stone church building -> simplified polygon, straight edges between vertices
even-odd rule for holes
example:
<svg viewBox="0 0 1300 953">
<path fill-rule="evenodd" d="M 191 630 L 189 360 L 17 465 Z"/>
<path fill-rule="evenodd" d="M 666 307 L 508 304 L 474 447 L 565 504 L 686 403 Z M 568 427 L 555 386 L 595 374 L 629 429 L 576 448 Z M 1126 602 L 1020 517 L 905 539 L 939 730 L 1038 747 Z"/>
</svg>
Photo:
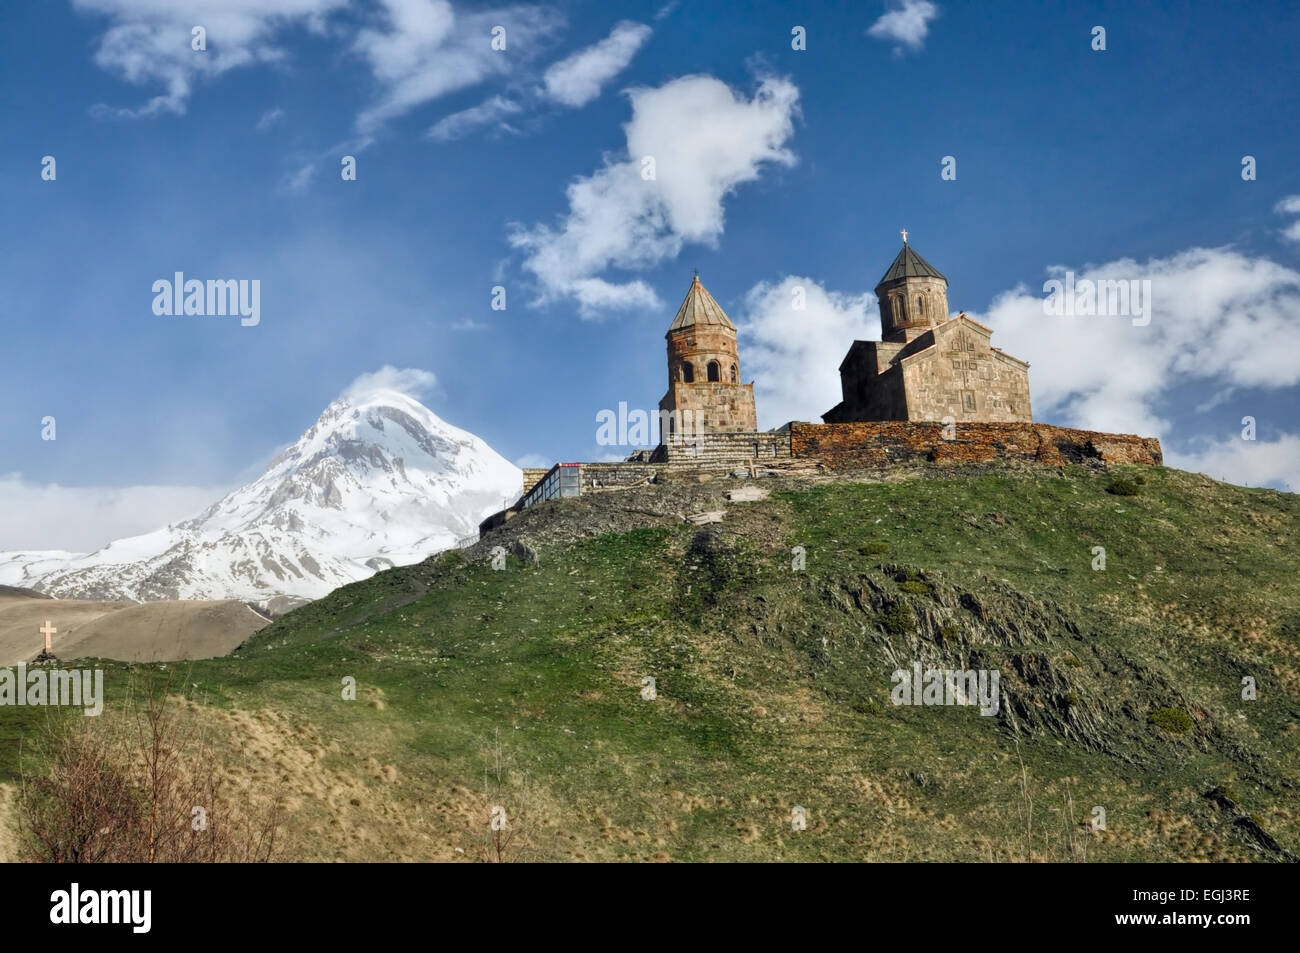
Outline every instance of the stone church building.
<svg viewBox="0 0 1300 953">
<path fill-rule="evenodd" d="M 1032 423 L 1027 363 L 990 346 L 991 329 L 962 314 L 949 318 L 946 278 L 907 244 L 905 231 L 903 248 L 876 287 L 882 330 L 882 341 L 855 341 L 839 367 L 843 401 L 821 416 L 826 423 L 869 421 L 915 421 L 938 422 L 949 416 L 959 423 Z"/>
<path fill-rule="evenodd" d="M 736 327 L 696 276 L 666 334 L 669 383 L 667 392 L 659 403 L 660 421 L 667 421 L 667 437 L 703 433 L 752 433 L 758 430 L 752 383 L 741 384 Z"/>
<path fill-rule="evenodd" d="M 696 276 L 666 333 L 668 390 L 659 403 L 659 445 L 635 451 L 622 461 L 556 463 L 549 468 L 525 468 L 520 499 L 479 523 L 481 538 L 530 507 L 562 498 L 639 487 L 679 473 L 712 479 L 708 471 L 741 475 L 810 465 L 832 471 L 882 467 L 911 461 L 966 462 L 1008 459 L 1053 466 L 1090 458 L 1111 462 L 1162 464 L 1159 441 L 1130 435 L 1105 434 L 1032 423 L 1027 364 L 989 345 L 992 330 L 963 314 L 949 317 L 946 278 L 907 245 L 905 231 L 903 247 L 875 290 L 879 302 L 882 341 L 854 341 L 839 368 L 843 400 L 824 415 L 822 424 L 793 421 L 773 430 L 758 432 L 753 383 L 742 383 L 736 327 Z M 965 425 L 948 435 L 944 417 Z"/>
</svg>

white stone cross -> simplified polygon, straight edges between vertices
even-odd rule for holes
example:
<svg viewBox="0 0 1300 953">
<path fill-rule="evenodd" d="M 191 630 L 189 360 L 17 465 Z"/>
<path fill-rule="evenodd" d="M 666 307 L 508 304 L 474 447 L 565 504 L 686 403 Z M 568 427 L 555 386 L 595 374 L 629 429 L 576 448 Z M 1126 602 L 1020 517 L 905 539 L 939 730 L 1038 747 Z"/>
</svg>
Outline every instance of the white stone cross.
<svg viewBox="0 0 1300 953">
<path fill-rule="evenodd" d="M 49 653 L 51 649 L 51 636 L 57 633 L 57 628 L 53 626 L 49 620 L 46 620 L 43 625 L 39 630 L 44 636 L 45 653 Z"/>
<path fill-rule="evenodd" d="M 902 237 L 905 244 L 907 243 L 907 235 L 908 233 L 906 229 L 902 229 L 901 232 Z"/>
</svg>

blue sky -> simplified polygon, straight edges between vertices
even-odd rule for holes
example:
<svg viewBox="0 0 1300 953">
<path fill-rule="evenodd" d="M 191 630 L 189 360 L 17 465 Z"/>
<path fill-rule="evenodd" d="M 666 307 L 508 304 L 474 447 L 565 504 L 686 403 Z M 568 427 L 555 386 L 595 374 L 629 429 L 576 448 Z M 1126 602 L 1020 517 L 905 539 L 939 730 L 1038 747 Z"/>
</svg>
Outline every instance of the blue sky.
<svg viewBox="0 0 1300 953">
<path fill-rule="evenodd" d="M 1160 436 L 1169 462 L 1247 484 L 1300 488 L 1300 234 L 1299 9 L 1294 3 L 815 3 L 741 11 L 730 2 L 449 4 L 435 0 L 13 0 L 0 10 L 3 349 L 0 361 L 0 549 L 93 546 L 179 517 L 252 475 L 357 377 L 386 366 L 430 371 L 438 382 L 419 396 L 436 412 L 516 461 L 591 459 L 629 449 L 596 446 L 596 412 L 620 404 L 653 409 L 666 386 L 663 335 L 695 270 L 741 329 L 742 378 L 755 381 L 761 426 L 814 418 L 838 400 L 837 363 L 854 338 L 879 338 L 872 289 L 898 250 L 903 226 L 915 248 L 948 277 L 950 303 L 994 327 L 993 343 L 1030 362 L 1035 420 Z M 1113 317 L 1063 320 L 1042 314 L 1043 284 L 1055 269 L 1153 283 L 1150 325 Z M 259 279 L 261 319 L 154 315 L 152 283 L 178 271 L 192 278 Z M 356 156 L 356 181 L 340 178 L 341 156 Z M 791 313 L 789 291 L 806 290 L 809 309 Z M 207 50 L 190 49 L 193 25 L 205 26 Z M 1241 440 L 1243 416 L 1257 419 L 1257 440 Z M 43 417 L 56 417 L 57 440 L 41 440 Z M 943 156 L 956 159 L 956 180 L 940 179 Z M 42 180 L 42 157 L 55 157 L 57 179 Z M 656 157 L 656 180 L 640 176 L 644 155 Z M 505 50 L 492 50 L 492 27 L 505 26 Z M 1242 180 L 1242 157 L 1255 157 L 1256 179 Z M 506 288 L 506 310 L 492 310 L 493 287 Z M 1096 25 L 1105 27 L 1106 50 L 1092 49 Z M 806 49 L 792 49 L 794 27 L 805 28 Z"/>
</svg>

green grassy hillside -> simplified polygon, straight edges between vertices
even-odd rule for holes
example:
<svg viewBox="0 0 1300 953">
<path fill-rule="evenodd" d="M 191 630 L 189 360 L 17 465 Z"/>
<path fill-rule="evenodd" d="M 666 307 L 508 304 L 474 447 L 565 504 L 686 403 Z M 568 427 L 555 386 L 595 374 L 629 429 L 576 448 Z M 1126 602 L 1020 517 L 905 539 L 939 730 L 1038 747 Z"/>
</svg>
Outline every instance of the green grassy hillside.
<svg viewBox="0 0 1300 953">
<path fill-rule="evenodd" d="M 1300 496 L 1234 487 L 1166 468 L 930 471 L 884 482 L 756 481 L 772 494 L 759 502 L 724 502 L 723 492 L 748 481 L 653 487 L 543 505 L 509 522 L 497 538 L 346 587 L 270 625 L 229 658 L 179 665 L 192 717 L 219 728 L 241 760 L 231 770 L 254 790 L 282 790 L 290 808 L 281 856 L 309 859 L 471 859 L 493 855 L 488 817 L 499 804 L 507 815 L 506 859 L 821 860 L 1290 860 L 1300 849 L 1296 791 L 1300 781 Z M 964 706 L 894 706 L 892 671 L 925 668 L 997 670 L 1003 695 L 995 717 Z M 37 729 L 46 714 L 0 708 L 3 779 L 14 780 L 17 739 Z M 135 673 L 160 667 L 106 664 L 111 700 Z M 680 517 L 701 509 L 723 509 L 722 521 L 698 527 Z M 513 546 L 503 572 L 489 566 L 489 548 Z M 341 698 L 343 678 L 356 678 L 357 700 Z M 1255 679 L 1257 700 L 1242 700 L 1242 678 Z M 806 809 L 807 830 L 792 830 L 794 807 Z M 1096 806 L 1105 809 L 1106 830 L 1089 829 Z M 642 698 L 644 677 L 654 678 L 657 698 Z M 793 547 L 804 547 L 805 569 L 793 569 Z M 1094 569 L 1094 547 L 1105 547 L 1105 570 Z"/>
</svg>

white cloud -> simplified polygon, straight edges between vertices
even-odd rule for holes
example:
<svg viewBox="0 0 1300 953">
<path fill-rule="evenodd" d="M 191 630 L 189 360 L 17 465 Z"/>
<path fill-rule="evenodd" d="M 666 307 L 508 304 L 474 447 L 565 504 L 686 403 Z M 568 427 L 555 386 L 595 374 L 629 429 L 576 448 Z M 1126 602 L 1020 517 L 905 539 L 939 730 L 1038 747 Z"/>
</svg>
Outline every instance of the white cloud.
<svg viewBox="0 0 1300 953">
<path fill-rule="evenodd" d="M 1293 214 L 1300 215 L 1300 195 L 1293 195 L 1284 198 L 1276 204 L 1274 211 L 1279 214 Z"/>
<path fill-rule="evenodd" d="M 274 108 L 264 112 L 257 122 L 256 127 L 257 131 L 261 132 L 265 131 L 275 125 L 283 118 L 284 114 L 283 110 L 279 108 Z"/>
<path fill-rule="evenodd" d="M 1287 387 L 1300 382 L 1300 273 L 1266 259 L 1248 257 L 1230 249 L 1195 248 L 1141 264 L 1129 259 L 1077 269 L 1076 279 L 1151 279 L 1151 323 L 1135 327 L 1132 318 L 1097 316 L 1050 316 L 1044 313 L 1044 295 L 1022 287 L 996 297 L 985 314 L 972 316 L 995 329 L 994 344 L 1031 364 L 1030 379 L 1035 419 L 1053 415 L 1068 423 L 1089 429 L 1163 435 L 1169 428 L 1154 408 L 1162 394 L 1180 384 L 1206 381 L 1216 387 Z"/>
<path fill-rule="evenodd" d="M 372 22 L 357 32 L 350 48 L 366 62 L 377 84 L 376 98 L 356 119 L 358 139 L 351 152 L 366 147 L 379 127 L 423 104 L 496 77 L 528 75 L 532 88 L 515 90 L 534 105 L 547 100 L 569 106 L 581 106 L 597 96 L 603 86 L 623 69 L 651 34 L 650 27 L 629 21 L 619 22 L 607 38 L 551 66 L 540 85 L 527 66 L 565 25 L 563 16 L 550 5 L 523 3 L 480 9 L 443 0 L 376 0 L 368 6 Z M 350 0 L 72 0 L 79 12 L 109 18 L 94 58 L 99 66 L 132 84 L 162 86 L 164 91 L 135 108 L 98 104 L 91 110 L 99 118 L 136 118 L 167 113 L 184 114 L 197 82 L 239 67 L 284 61 L 289 56 L 279 41 L 287 31 L 302 28 L 325 34 L 328 16 L 351 6 Z M 477 106 L 445 118 L 430 129 L 430 137 L 446 142 L 523 110 L 519 101 L 498 95 Z M 257 122 L 257 131 L 267 131 L 284 117 L 282 109 L 268 109 Z M 206 30 L 206 50 L 191 49 L 192 30 L 199 25 Z M 505 50 L 493 49 L 494 28 L 505 28 Z"/>
<path fill-rule="evenodd" d="M 616 26 L 607 38 L 554 64 L 546 70 L 541 84 L 515 81 L 509 98 L 498 93 L 473 107 L 445 116 L 428 130 L 427 137 L 442 142 L 457 140 L 484 128 L 492 127 L 501 132 L 519 134 L 520 130 L 506 120 L 550 103 L 572 108 L 583 106 L 598 96 L 606 83 L 624 69 L 653 32 L 648 26 L 624 20 Z"/>
<path fill-rule="evenodd" d="M 489 326 L 486 323 L 474 321 L 473 319 L 463 319 L 450 323 L 450 329 L 458 331 L 474 331 L 487 330 Z"/>
<path fill-rule="evenodd" d="M 301 192 L 308 186 L 316 168 L 314 163 L 310 163 L 283 177 L 283 187 L 287 190 L 293 192 Z"/>
<path fill-rule="evenodd" d="M 163 85 L 166 90 L 138 108 L 95 107 L 95 115 L 107 118 L 134 118 L 168 113 L 183 114 L 195 82 L 201 77 L 214 77 L 233 68 L 281 60 L 285 54 L 274 42 L 275 34 L 298 26 L 320 31 L 327 15 L 346 5 L 347 0 L 205 0 L 185 3 L 168 0 L 72 0 L 79 12 L 107 16 L 111 24 L 101 38 L 94 58 L 98 66 L 134 85 Z M 206 51 L 192 50 L 192 29 L 201 25 L 206 31 Z"/>
<path fill-rule="evenodd" d="M 1275 213 L 1282 215 L 1300 215 L 1300 195 L 1293 195 L 1280 200 L 1274 208 Z M 1300 219 L 1298 219 L 1282 230 L 1282 235 L 1287 241 L 1300 242 Z"/>
<path fill-rule="evenodd" d="M 0 497 L 5 503 L 0 508 L 0 551 L 61 549 L 79 553 L 92 551 L 114 540 L 153 531 L 161 526 L 195 516 L 232 488 L 226 487 L 171 486 L 84 487 L 34 483 L 16 473 L 0 476 Z"/>
<path fill-rule="evenodd" d="M 386 122 L 440 96 L 478 84 L 491 76 L 506 74 L 537 51 L 540 44 L 564 25 L 560 14 L 548 7 L 523 5 L 458 14 L 447 0 L 380 0 L 385 13 L 383 27 L 362 29 L 353 48 L 366 59 L 383 90 L 378 102 L 358 116 L 358 131 L 367 135 Z M 506 50 L 492 50 L 492 29 L 498 25 L 506 28 Z"/>
<path fill-rule="evenodd" d="M 842 399 L 837 368 L 852 342 L 857 339 L 878 339 L 880 330 L 874 294 L 851 295 L 828 291 L 809 277 L 789 276 L 776 283 L 760 283 L 745 294 L 739 326 L 742 335 L 743 377 L 753 379 L 760 427 L 766 430 L 793 420 L 820 422 L 822 415 Z M 802 290 L 803 310 L 795 310 L 796 294 Z"/>
<path fill-rule="evenodd" d="M 510 243 L 527 254 L 523 266 L 540 280 L 542 302 L 564 297 L 576 299 L 585 318 L 607 310 L 659 306 L 657 295 L 640 279 L 618 283 L 599 277 L 607 268 L 640 269 L 676 256 L 686 242 L 715 244 L 724 229 L 723 200 L 740 185 L 757 179 L 767 165 L 792 165 L 796 159 L 787 147 L 798 110 L 798 89 L 785 78 L 765 77 L 749 100 L 712 76 L 693 75 L 672 80 L 660 87 L 629 90 L 633 117 L 625 126 L 627 149 L 622 158 L 607 158 L 603 168 L 568 185 L 569 209 L 556 226 L 511 226 Z M 655 178 L 643 178 L 643 158 L 654 157 Z"/>
<path fill-rule="evenodd" d="M 435 374 L 426 370 L 410 368 L 399 369 L 389 365 L 385 365 L 377 371 L 360 375 L 345 388 L 341 396 L 353 399 L 365 398 L 382 391 L 395 391 L 416 399 L 432 390 L 437 383 Z"/>
<path fill-rule="evenodd" d="M 485 126 L 494 125 L 505 131 L 515 131 L 503 120 L 507 117 L 517 114 L 522 111 L 522 106 L 498 94 L 478 105 L 447 116 L 435 123 L 427 132 L 428 138 L 444 142 L 459 139 Z"/>
<path fill-rule="evenodd" d="M 1300 492 L 1300 435 L 1283 433 L 1274 441 L 1244 440 L 1237 436 L 1218 440 L 1200 439 L 1192 441 L 1187 452 L 1176 452 L 1165 448 L 1165 464 L 1176 468 L 1203 473 L 1211 478 L 1248 486 L 1279 485 L 1292 492 Z"/>
<path fill-rule="evenodd" d="M 921 49 L 928 34 L 930 22 L 939 16 L 939 8 L 929 0 L 899 0 L 895 7 L 880 17 L 867 32 L 870 36 L 900 44 L 895 51 L 901 53 L 903 47 L 916 51 Z"/>
<path fill-rule="evenodd" d="M 1196 413 L 1205 413 L 1228 402 L 1236 392 L 1236 387 L 1227 386 L 1218 390 L 1207 399 L 1197 404 L 1194 409 Z"/>
<path fill-rule="evenodd" d="M 535 453 L 529 453 L 521 456 L 514 461 L 516 466 L 523 468 L 548 468 L 552 466 L 554 462 L 547 457 L 543 455 Z"/>
<path fill-rule="evenodd" d="M 552 100 L 571 107 L 580 107 L 598 97 L 604 85 L 625 68 L 643 45 L 648 41 L 653 31 L 646 25 L 630 21 L 623 21 L 616 25 L 607 38 L 554 64 L 546 70 L 543 78 L 546 95 Z"/>
</svg>

